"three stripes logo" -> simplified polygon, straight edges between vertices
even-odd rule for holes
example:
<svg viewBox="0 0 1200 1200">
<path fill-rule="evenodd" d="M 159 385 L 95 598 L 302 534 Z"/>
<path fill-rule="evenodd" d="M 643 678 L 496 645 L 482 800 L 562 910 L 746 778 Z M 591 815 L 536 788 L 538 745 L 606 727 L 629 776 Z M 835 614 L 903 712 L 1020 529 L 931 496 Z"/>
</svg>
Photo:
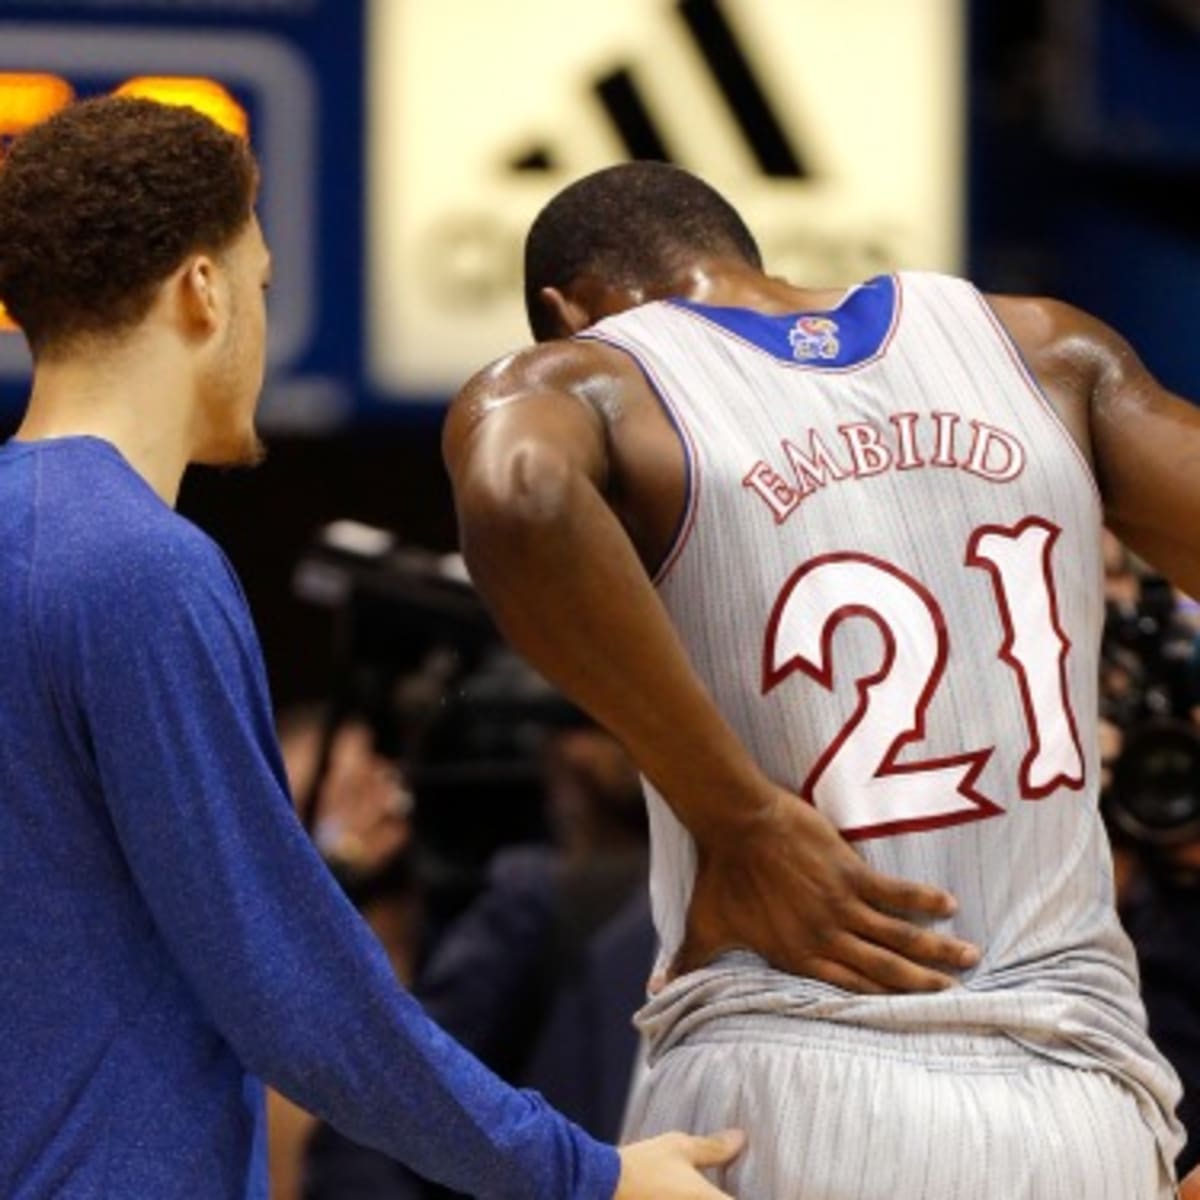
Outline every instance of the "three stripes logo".
<svg viewBox="0 0 1200 1200">
<path fill-rule="evenodd" d="M 389 388 L 419 396 L 433 396 L 460 383 L 463 362 L 497 357 L 527 337 L 521 302 L 522 245 L 530 220 L 555 191 L 573 179 L 623 158 L 669 161 L 707 178 L 736 206 L 755 234 L 769 270 L 817 286 L 836 286 L 903 265 L 955 270 L 961 224 L 961 158 L 953 115 L 961 109 L 961 0 L 621 0 L 563 5 L 562 0 L 526 0 L 506 7 L 483 0 L 372 0 L 374 46 L 395 46 L 372 133 L 373 161 L 389 184 L 372 203 L 372 224 L 398 265 L 372 275 L 372 363 Z M 466 57 L 459 71 L 436 67 Z"/>
<path fill-rule="evenodd" d="M 813 174 L 806 155 L 800 151 L 768 95 L 739 36 L 718 0 L 680 0 L 674 5 L 677 22 L 696 49 L 761 174 L 769 179 L 797 181 L 809 180 Z M 630 158 L 655 160 L 684 165 L 648 105 L 634 68 L 624 64 L 597 77 L 591 84 L 595 99 L 602 108 Z M 561 166 L 551 145 L 539 142 L 518 152 L 509 162 L 510 169 L 521 172 L 556 171 Z"/>
</svg>

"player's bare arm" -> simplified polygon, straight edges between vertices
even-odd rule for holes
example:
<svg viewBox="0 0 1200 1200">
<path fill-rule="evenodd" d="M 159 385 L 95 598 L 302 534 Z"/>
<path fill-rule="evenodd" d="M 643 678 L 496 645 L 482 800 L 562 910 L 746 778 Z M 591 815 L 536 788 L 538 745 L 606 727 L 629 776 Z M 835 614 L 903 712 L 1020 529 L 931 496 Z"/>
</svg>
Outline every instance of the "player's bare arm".
<svg viewBox="0 0 1200 1200">
<path fill-rule="evenodd" d="M 1200 547 L 1195 532 L 1200 526 L 1200 408 L 1162 388 L 1125 339 L 1097 318 L 1057 301 L 992 297 L 992 304 L 1014 337 L 1056 409 L 1093 467 L 1103 501 L 1106 524 L 1131 548 L 1191 595 L 1200 594 Z"/>
<path fill-rule="evenodd" d="M 652 464 L 627 461 L 649 439 L 627 434 L 655 404 L 632 361 L 608 346 L 578 342 L 552 342 L 502 361 L 469 381 L 452 406 L 444 434 L 444 454 L 454 484 L 462 547 L 474 580 L 510 642 L 552 681 L 614 732 L 696 839 L 700 864 L 681 969 L 699 965 L 727 947 L 748 945 L 778 967 L 860 991 L 937 990 L 953 982 L 948 972 L 974 962 L 974 949 L 888 912 L 945 917 L 954 901 L 937 889 L 882 877 L 868 868 L 817 810 L 765 778 L 719 713 L 692 667 L 646 570 L 669 537 L 639 495 L 656 486 Z"/>
</svg>

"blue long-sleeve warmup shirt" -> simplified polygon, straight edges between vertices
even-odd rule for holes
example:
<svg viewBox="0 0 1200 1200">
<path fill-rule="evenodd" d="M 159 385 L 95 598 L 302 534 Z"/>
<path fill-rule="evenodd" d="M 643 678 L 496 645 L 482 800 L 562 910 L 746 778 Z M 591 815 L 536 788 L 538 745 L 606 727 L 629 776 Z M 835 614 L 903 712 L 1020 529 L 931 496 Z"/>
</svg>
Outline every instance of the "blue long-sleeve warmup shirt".
<svg viewBox="0 0 1200 1200">
<path fill-rule="evenodd" d="M 396 982 L 382 949 L 337 888 L 294 817 L 277 748 L 258 642 L 236 578 L 214 543 L 167 507 L 109 444 L 89 437 L 0 447 L 0 1194 L 10 1200 L 240 1200 L 267 1196 L 262 1078 L 358 1141 L 377 1147 L 457 1190 L 482 1196 L 609 1200 L 619 1175 L 616 1154 L 562 1119 L 535 1094 L 509 1089 L 432 1024 Z"/>
</svg>

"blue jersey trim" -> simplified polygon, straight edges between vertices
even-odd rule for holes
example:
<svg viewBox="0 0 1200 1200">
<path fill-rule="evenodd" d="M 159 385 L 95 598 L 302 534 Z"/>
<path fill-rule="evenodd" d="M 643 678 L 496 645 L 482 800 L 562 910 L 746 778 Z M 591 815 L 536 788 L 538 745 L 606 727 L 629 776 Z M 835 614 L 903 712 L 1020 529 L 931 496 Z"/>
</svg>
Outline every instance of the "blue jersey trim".
<svg viewBox="0 0 1200 1200">
<path fill-rule="evenodd" d="M 895 323 L 898 298 L 896 280 L 891 274 L 874 278 L 850 290 L 834 309 L 768 314 L 745 308 L 708 305 L 678 297 L 668 300 L 670 304 L 691 311 L 785 363 L 818 369 L 838 370 L 855 367 L 878 356 L 884 349 Z"/>
</svg>

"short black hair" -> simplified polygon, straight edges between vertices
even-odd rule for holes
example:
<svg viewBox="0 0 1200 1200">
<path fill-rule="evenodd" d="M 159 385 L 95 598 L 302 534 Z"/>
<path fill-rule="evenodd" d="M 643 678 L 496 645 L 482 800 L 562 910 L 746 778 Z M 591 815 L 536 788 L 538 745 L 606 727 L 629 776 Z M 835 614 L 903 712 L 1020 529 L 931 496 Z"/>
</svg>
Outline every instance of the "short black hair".
<svg viewBox="0 0 1200 1200">
<path fill-rule="evenodd" d="M 524 281 L 527 314 L 534 336 L 541 341 L 554 335 L 539 295 L 543 287 L 563 288 L 586 273 L 616 284 L 653 283 L 676 271 L 689 254 L 732 255 L 761 268 L 761 256 L 755 239 L 734 207 L 711 186 L 683 169 L 659 162 L 637 161 L 606 168 L 579 179 L 555 195 L 534 219 L 525 243 Z"/>
<path fill-rule="evenodd" d="M 257 187 L 257 168 L 247 143 L 193 109 L 131 98 L 106 97 L 72 104 L 17 138 L 0 166 L 0 298 L 36 353 L 57 349 L 83 335 L 120 333 L 143 319 L 158 287 L 191 253 L 223 251 L 249 223 Z"/>
</svg>

